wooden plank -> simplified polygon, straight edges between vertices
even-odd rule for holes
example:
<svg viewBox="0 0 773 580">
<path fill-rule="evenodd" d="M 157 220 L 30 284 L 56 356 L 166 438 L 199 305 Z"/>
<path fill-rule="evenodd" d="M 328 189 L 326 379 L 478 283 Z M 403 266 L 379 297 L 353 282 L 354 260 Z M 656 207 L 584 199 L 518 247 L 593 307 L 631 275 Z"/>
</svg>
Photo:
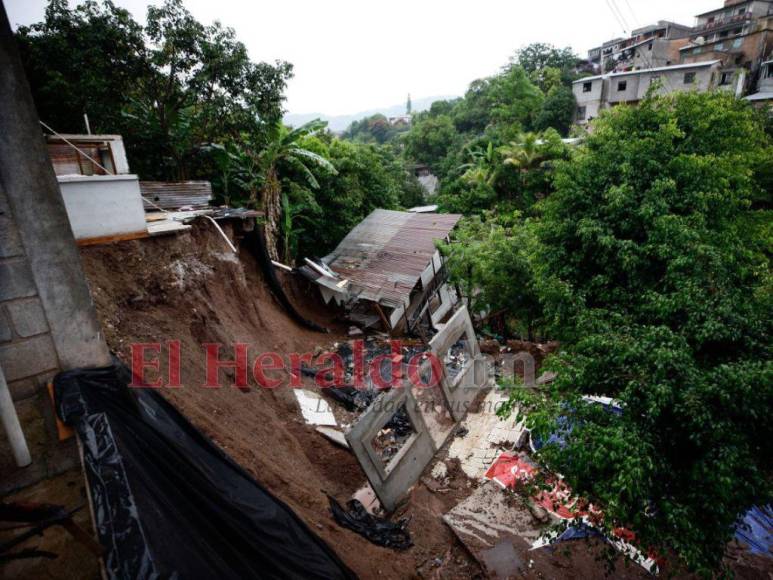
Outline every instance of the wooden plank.
<svg viewBox="0 0 773 580">
<path fill-rule="evenodd" d="M 141 231 L 135 232 L 89 238 L 85 238 L 76 240 L 76 244 L 80 247 L 86 246 L 99 245 L 131 240 L 140 239 L 149 237 L 149 233 L 146 231 Z"/>
<path fill-rule="evenodd" d="M 53 387 L 53 383 L 51 382 L 46 384 L 51 403 L 54 408 L 54 414 L 56 423 L 58 438 L 59 441 L 64 441 L 72 438 L 75 434 L 73 429 L 62 422 L 55 410 L 55 401 Z"/>
</svg>

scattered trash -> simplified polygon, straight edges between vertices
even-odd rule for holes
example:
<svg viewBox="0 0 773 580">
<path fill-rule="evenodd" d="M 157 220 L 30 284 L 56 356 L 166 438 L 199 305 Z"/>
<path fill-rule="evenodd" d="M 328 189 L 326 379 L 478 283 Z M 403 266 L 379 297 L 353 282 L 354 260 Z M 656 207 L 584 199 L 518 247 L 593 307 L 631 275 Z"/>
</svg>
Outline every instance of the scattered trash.
<svg viewBox="0 0 773 580">
<path fill-rule="evenodd" d="M 383 518 L 374 516 L 369 513 L 360 501 L 353 499 L 347 502 L 348 512 L 333 496 L 328 496 L 333 517 L 338 524 L 360 534 L 371 542 L 378 545 L 399 550 L 407 549 L 413 545 L 407 526 L 409 519 L 404 518 L 395 523 Z"/>
<path fill-rule="evenodd" d="M 354 493 L 351 499 L 359 501 L 362 504 L 366 511 L 372 515 L 380 515 L 382 512 L 382 507 L 370 483 L 367 483 Z"/>
<path fill-rule="evenodd" d="M 754 506 L 745 514 L 736 527 L 735 538 L 746 545 L 752 553 L 771 557 L 773 545 L 773 506 L 769 505 L 765 506 Z"/>
<path fill-rule="evenodd" d="M 448 469 L 446 464 L 442 461 L 438 461 L 433 467 L 431 474 L 434 479 L 445 479 L 448 475 Z"/>
</svg>

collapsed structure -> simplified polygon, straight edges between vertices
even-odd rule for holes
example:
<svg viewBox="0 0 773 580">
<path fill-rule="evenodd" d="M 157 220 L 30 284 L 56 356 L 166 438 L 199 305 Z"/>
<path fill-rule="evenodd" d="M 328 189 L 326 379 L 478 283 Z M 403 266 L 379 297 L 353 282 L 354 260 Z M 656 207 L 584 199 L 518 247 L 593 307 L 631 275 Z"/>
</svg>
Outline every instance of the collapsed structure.
<svg viewBox="0 0 773 580">
<path fill-rule="evenodd" d="M 458 214 L 415 213 L 377 209 L 372 212 L 343 239 L 334 251 L 318 263 L 310 260 L 301 269 L 302 273 L 317 284 L 326 302 L 332 301 L 346 308 L 349 319 L 365 328 L 381 323 L 387 332 L 411 332 L 421 323 L 433 330 L 450 313 L 457 298 L 448 283 L 448 274 L 440 252 L 435 245 L 436 241 L 448 240 L 448 236 L 462 216 Z"/>
</svg>

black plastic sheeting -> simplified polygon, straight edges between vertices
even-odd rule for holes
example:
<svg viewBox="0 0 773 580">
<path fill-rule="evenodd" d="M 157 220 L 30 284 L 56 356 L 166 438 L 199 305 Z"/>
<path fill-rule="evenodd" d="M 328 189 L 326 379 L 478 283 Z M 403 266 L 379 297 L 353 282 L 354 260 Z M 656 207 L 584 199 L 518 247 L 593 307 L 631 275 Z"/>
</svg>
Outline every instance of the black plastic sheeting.
<svg viewBox="0 0 773 580">
<path fill-rule="evenodd" d="M 84 461 L 99 538 L 106 551 L 105 562 L 109 577 L 123 579 L 180 578 L 354 578 L 338 556 L 303 523 L 288 506 L 274 497 L 186 420 L 169 402 L 153 389 L 129 389 L 130 371 L 120 364 L 108 368 L 70 371 L 59 374 L 54 381 L 57 412 L 62 420 L 75 428 L 83 445 Z"/>
<path fill-rule="evenodd" d="M 368 513 L 360 502 L 354 498 L 347 503 L 348 511 L 336 500 L 332 496 L 328 496 L 333 517 L 341 525 L 356 532 L 375 544 L 382 546 L 399 550 L 410 548 L 413 544 L 407 527 L 409 520 L 404 518 L 395 523 L 383 518 L 379 518 Z"/>
<path fill-rule="evenodd" d="M 330 330 L 305 318 L 298 312 L 289 300 L 286 295 L 283 288 L 276 275 L 275 268 L 268 253 L 263 232 L 261 227 L 257 226 L 245 236 L 244 240 L 253 255 L 259 263 L 262 271 L 271 291 L 282 306 L 293 319 L 301 325 L 316 331 L 321 332 L 328 333 Z"/>
</svg>

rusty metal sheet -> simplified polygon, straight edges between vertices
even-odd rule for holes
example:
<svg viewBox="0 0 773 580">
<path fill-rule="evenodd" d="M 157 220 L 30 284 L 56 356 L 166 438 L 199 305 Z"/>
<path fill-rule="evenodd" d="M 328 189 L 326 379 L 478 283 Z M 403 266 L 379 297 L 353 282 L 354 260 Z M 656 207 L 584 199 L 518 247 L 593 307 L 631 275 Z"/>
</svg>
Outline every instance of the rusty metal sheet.
<svg viewBox="0 0 773 580">
<path fill-rule="evenodd" d="M 158 209 L 156 206 L 166 209 L 176 209 L 187 206 L 198 207 L 207 207 L 212 198 L 212 190 L 211 183 L 207 181 L 178 181 L 172 182 L 150 181 L 140 181 L 140 188 L 142 196 L 153 202 L 155 206 L 143 200 L 144 206 L 146 210 Z"/>
<path fill-rule="evenodd" d="M 435 240 L 445 239 L 462 216 L 457 214 L 421 214 L 378 209 L 374 211 L 352 230 L 333 252 L 323 260 L 329 267 L 343 278 L 350 280 L 352 294 L 356 294 L 362 298 L 393 306 L 408 305 L 410 294 L 425 268 L 429 265 L 436 251 Z"/>
</svg>

